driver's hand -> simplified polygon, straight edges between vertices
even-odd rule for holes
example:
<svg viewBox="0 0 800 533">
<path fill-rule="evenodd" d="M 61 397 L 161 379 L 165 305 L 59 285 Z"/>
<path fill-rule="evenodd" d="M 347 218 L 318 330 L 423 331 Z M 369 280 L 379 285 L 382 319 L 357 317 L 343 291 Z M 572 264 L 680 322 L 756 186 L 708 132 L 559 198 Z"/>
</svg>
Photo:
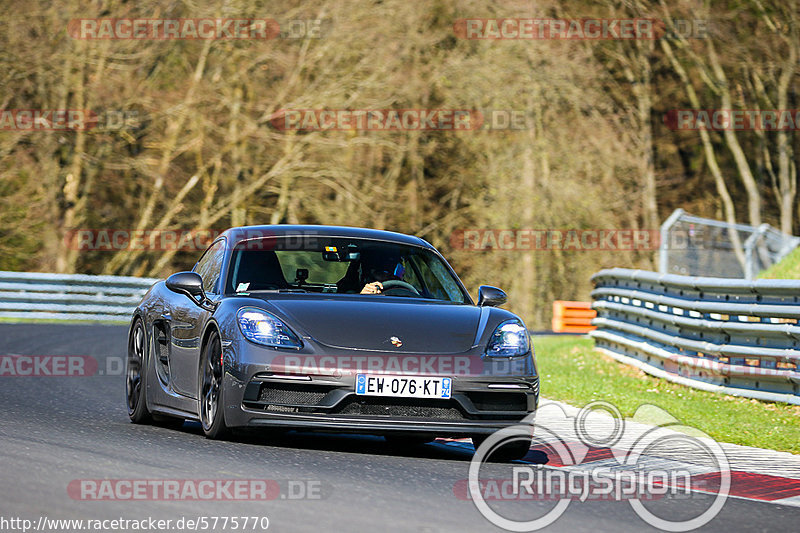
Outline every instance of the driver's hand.
<svg viewBox="0 0 800 533">
<path fill-rule="evenodd" d="M 360 294 L 380 294 L 383 288 L 382 282 L 373 282 L 365 285 Z"/>
</svg>

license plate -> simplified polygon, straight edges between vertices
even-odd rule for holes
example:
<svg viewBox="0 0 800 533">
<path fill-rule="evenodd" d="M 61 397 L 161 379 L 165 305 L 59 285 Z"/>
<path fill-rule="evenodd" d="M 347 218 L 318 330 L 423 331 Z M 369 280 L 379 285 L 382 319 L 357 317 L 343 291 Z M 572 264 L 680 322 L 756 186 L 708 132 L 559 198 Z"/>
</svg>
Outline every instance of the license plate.
<svg viewBox="0 0 800 533">
<path fill-rule="evenodd" d="M 451 397 L 452 387 L 452 378 L 444 377 L 400 376 L 357 374 L 356 379 L 356 386 L 355 391 L 357 395 L 401 397 L 414 398 L 433 398 L 446 399 Z"/>
</svg>

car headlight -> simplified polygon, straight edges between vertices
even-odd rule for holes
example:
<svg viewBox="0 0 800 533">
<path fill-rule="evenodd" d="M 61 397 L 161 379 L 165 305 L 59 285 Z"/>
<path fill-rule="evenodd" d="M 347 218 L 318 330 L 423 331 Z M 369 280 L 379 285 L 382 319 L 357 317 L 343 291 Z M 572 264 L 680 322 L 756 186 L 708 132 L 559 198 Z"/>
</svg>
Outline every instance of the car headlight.
<svg viewBox="0 0 800 533">
<path fill-rule="evenodd" d="M 511 357 L 527 355 L 530 351 L 530 341 L 527 329 L 519 320 L 513 319 L 504 322 L 497 326 L 491 337 L 487 346 L 485 354 L 492 357 Z"/>
<path fill-rule="evenodd" d="M 252 308 L 241 308 L 237 314 L 238 324 L 245 338 L 255 343 L 267 346 L 298 349 L 302 347 L 302 341 L 288 326 L 275 316 L 263 310 Z"/>
</svg>

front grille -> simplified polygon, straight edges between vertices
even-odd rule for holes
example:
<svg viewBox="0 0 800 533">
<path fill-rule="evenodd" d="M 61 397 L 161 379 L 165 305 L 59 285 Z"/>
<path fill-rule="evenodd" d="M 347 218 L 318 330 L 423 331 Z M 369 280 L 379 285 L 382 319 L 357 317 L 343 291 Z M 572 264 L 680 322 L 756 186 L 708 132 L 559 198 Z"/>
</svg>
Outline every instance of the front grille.
<svg viewBox="0 0 800 533">
<path fill-rule="evenodd" d="M 527 394 L 519 392 L 470 392 L 466 394 L 477 410 L 486 411 L 527 411 Z"/>
<path fill-rule="evenodd" d="M 264 383 L 261 388 L 258 401 L 262 403 L 273 404 L 304 405 L 317 405 L 322 399 L 332 388 L 324 386 L 302 385 L 287 385 L 272 383 Z"/>
<path fill-rule="evenodd" d="M 395 417 L 412 418 L 421 418 L 443 420 L 464 420 L 464 415 L 450 403 L 437 405 L 421 400 L 385 399 L 374 400 L 370 399 L 349 400 L 337 413 L 345 415 L 361 415 Z"/>
</svg>

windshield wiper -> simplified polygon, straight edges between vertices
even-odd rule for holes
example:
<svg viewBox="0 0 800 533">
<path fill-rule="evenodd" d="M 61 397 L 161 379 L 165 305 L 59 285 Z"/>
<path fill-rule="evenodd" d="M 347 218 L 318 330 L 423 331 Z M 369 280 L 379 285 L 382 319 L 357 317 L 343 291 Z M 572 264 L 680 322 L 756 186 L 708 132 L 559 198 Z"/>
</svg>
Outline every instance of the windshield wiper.
<svg viewBox="0 0 800 533">
<path fill-rule="evenodd" d="M 304 289 L 298 288 L 285 288 L 277 290 L 280 293 L 307 293 L 308 291 Z"/>
</svg>

